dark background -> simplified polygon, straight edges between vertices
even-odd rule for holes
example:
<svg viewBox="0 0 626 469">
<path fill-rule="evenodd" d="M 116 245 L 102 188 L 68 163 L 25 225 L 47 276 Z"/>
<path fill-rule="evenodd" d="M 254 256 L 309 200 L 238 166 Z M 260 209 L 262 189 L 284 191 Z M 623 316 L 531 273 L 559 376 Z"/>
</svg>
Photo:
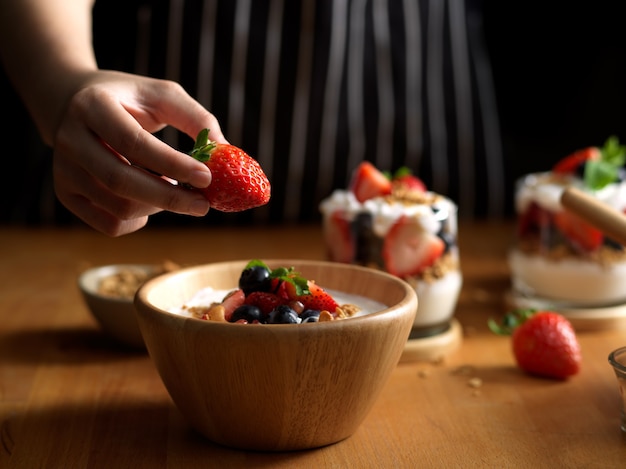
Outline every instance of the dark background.
<svg viewBox="0 0 626 469">
<path fill-rule="evenodd" d="M 561 6 L 546 2 L 511 2 L 495 0 L 484 0 L 485 39 L 491 59 L 499 111 L 508 184 L 525 173 L 547 169 L 557 160 L 576 149 L 593 145 L 599 146 L 612 134 L 626 142 L 626 121 L 623 113 L 626 106 L 626 43 L 622 2 L 562 2 Z M 12 89 L 4 73 L 0 69 L 0 99 L 3 124 L 0 128 L 4 179 L 0 189 L 0 224 L 10 224 L 75 223 L 74 218 L 52 196 L 50 151 L 41 142 L 26 111 Z M 512 215 L 512 198 L 509 194 L 507 201 L 508 215 Z"/>
</svg>

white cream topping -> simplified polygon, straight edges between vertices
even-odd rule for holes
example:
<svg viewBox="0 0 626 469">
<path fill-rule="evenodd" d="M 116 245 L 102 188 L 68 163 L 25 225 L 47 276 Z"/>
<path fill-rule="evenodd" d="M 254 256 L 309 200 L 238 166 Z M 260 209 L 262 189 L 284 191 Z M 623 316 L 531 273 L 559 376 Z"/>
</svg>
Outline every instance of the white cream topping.
<svg viewBox="0 0 626 469">
<path fill-rule="evenodd" d="M 382 197 L 376 197 L 360 203 L 351 191 L 337 189 L 330 196 L 322 201 L 320 205 L 320 210 L 326 217 L 338 210 L 342 210 L 346 219 L 351 221 L 360 213 L 367 212 L 372 215 L 373 232 L 382 239 L 400 217 L 405 216 L 420 224 L 426 231 L 435 234 L 440 231 L 442 221 L 447 219 L 448 229 L 451 233 L 457 233 L 456 216 L 448 216 L 456 211 L 456 205 L 450 200 L 442 196 L 437 197 L 432 205 L 426 204 L 407 204 L 400 202 L 390 202 Z"/>
<path fill-rule="evenodd" d="M 197 292 L 196 294 L 182 305 L 170 309 L 169 312 L 186 316 L 190 316 L 187 308 L 198 307 L 208 307 L 212 304 L 221 302 L 227 294 L 236 288 L 228 290 L 217 290 L 210 287 L 205 287 Z M 388 307 L 384 304 L 372 299 L 357 295 L 340 292 L 330 289 L 325 289 L 335 300 L 339 305 L 350 304 L 358 306 L 361 310 L 354 316 L 360 316 L 383 310 Z"/>
<path fill-rule="evenodd" d="M 623 212 L 626 208 L 626 182 L 615 183 L 610 184 L 598 191 L 591 191 L 585 187 L 582 179 L 573 176 L 564 178 L 561 182 L 549 177 L 551 173 L 546 172 L 542 173 L 533 173 L 526 176 L 519 181 L 516 196 L 516 209 L 518 213 L 524 212 L 533 201 L 544 209 L 554 212 L 559 211 L 563 209 L 559 199 L 566 187 L 572 186 L 592 194 L 593 196 L 616 209 Z"/>
</svg>

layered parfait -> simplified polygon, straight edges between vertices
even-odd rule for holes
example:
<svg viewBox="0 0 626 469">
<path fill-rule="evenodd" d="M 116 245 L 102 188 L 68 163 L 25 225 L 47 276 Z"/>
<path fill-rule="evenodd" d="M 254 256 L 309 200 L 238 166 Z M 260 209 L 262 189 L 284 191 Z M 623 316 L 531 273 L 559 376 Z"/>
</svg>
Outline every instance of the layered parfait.
<svg viewBox="0 0 626 469">
<path fill-rule="evenodd" d="M 346 263 L 353 263 L 386 271 L 405 280 L 417 290 L 419 304 L 412 336 L 435 334 L 448 328 L 449 322 L 453 315 L 462 284 L 457 239 L 457 207 L 450 199 L 428 190 L 422 181 L 404 167 L 392 175 L 384 173 L 369 162 L 363 162 L 354 171 L 349 188 L 336 190 L 319 205 L 323 218 L 323 232 L 329 260 Z"/>
<path fill-rule="evenodd" d="M 560 201 L 563 191 L 569 187 L 576 187 L 621 212 L 626 212 L 626 184 L 623 168 L 626 150 L 615 137 L 610 137 L 602 148 L 590 147 L 579 150 L 558 161 L 550 171 L 528 175 L 519 180 L 516 192 L 516 208 L 518 219 L 515 245 L 508 256 L 514 292 L 518 297 L 554 301 L 570 306 L 599 307 L 626 302 L 626 250 L 623 246 L 574 214 L 564 209 Z"/>
</svg>

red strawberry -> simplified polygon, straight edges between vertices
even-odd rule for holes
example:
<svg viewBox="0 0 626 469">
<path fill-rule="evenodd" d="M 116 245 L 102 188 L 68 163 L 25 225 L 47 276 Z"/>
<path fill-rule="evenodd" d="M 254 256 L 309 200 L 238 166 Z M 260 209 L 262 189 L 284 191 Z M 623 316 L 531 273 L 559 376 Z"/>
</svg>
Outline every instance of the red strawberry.
<svg viewBox="0 0 626 469">
<path fill-rule="evenodd" d="M 422 192 L 426 192 L 426 186 L 422 180 L 416 176 L 412 174 L 411 170 L 406 167 L 402 167 L 396 171 L 392 179 L 392 184 L 395 186 L 414 191 Z"/>
<path fill-rule="evenodd" d="M 505 326 L 499 326 L 494 321 L 490 321 L 489 326 L 493 332 L 503 335 L 512 335 L 512 349 L 518 366 L 527 373 L 539 376 L 558 379 L 565 379 L 579 372 L 582 360 L 580 347 L 574 330 L 571 324 L 564 316 L 552 311 L 516 310 L 506 316 L 504 322 Z"/>
<path fill-rule="evenodd" d="M 263 315 L 267 316 L 274 308 L 282 304 L 285 304 L 287 300 L 273 293 L 267 292 L 257 291 L 249 293 L 245 300 L 245 304 L 253 305 L 258 307 L 261 311 Z"/>
<path fill-rule="evenodd" d="M 204 162 L 211 171 L 212 175 L 212 183 L 206 188 L 201 190 L 214 209 L 224 212 L 237 212 L 264 205 L 269 201 L 271 190 L 270 184 L 259 163 L 239 148 L 232 145 L 218 143 L 208 139 L 208 129 L 203 129 L 198 135 L 193 149 L 190 155 L 199 161 Z"/>
<path fill-rule="evenodd" d="M 309 309 L 323 311 L 327 311 L 334 313 L 337 307 L 339 306 L 329 293 L 319 286 L 313 281 L 309 281 L 308 287 L 310 294 L 300 296 L 297 300 L 304 304 L 305 309 Z"/>
<path fill-rule="evenodd" d="M 227 321 L 228 321 L 234 310 L 243 304 L 244 305 L 245 295 L 242 289 L 237 289 L 230 292 L 226 295 L 222 301 L 221 305 L 224 309 L 224 315 Z"/>
<path fill-rule="evenodd" d="M 386 236 L 383 244 L 382 255 L 387 272 L 397 276 L 404 277 L 419 274 L 434 263 L 445 252 L 445 243 L 440 237 L 424 230 L 420 225 L 403 216 L 394 224 Z"/>
<path fill-rule="evenodd" d="M 580 166 L 589 160 L 599 160 L 601 157 L 601 152 L 599 148 L 595 147 L 590 147 L 576 151 L 562 159 L 554 165 L 552 171 L 556 173 L 565 174 L 574 174 Z"/>
<path fill-rule="evenodd" d="M 540 233 L 545 228 L 551 224 L 552 216 L 551 212 L 544 209 L 534 202 L 532 202 L 523 213 L 519 214 L 517 226 L 517 232 L 518 236 L 523 236 L 532 233 Z"/>
<path fill-rule="evenodd" d="M 576 246 L 586 251 L 592 251 L 600 247 L 604 241 L 604 236 L 602 232 L 574 214 L 564 210 L 555 213 L 553 218 L 555 226 L 562 232 L 564 236 L 572 242 Z"/>
<path fill-rule="evenodd" d="M 345 217 L 343 211 L 339 210 L 332 213 L 324 222 L 324 235 L 328 251 L 329 259 L 336 262 L 350 263 L 354 260 L 355 254 L 355 249 L 354 240 L 351 231 L 350 223 Z"/>
<path fill-rule="evenodd" d="M 304 305 L 304 309 L 309 309 L 322 311 L 325 310 L 334 313 L 337 307 L 339 306 L 330 294 L 312 280 L 308 280 L 307 283 L 308 289 L 308 293 L 301 294 L 297 294 L 295 285 L 289 282 L 285 282 L 287 292 L 288 292 L 291 300 L 299 301 Z"/>
<path fill-rule="evenodd" d="M 392 189 L 392 185 L 390 180 L 370 162 L 364 161 L 355 169 L 350 184 L 350 189 L 353 193 L 358 201 L 362 203 L 367 200 L 376 197 L 390 194 Z"/>
<path fill-rule="evenodd" d="M 426 192 L 426 187 L 423 181 L 417 177 L 412 175 L 405 175 L 395 179 L 392 181 L 394 185 L 398 185 L 404 188 L 415 191 L 422 192 Z"/>
</svg>

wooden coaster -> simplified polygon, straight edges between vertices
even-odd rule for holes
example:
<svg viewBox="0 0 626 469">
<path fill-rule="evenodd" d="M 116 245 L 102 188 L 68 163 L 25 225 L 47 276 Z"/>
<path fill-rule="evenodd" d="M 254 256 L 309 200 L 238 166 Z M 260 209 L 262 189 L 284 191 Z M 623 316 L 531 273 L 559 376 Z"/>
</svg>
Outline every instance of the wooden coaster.
<svg viewBox="0 0 626 469">
<path fill-rule="evenodd" d="M 452 319 L 449 328 L 439 334 L 428 337 L 407 340 L 404 350 L 399 363 L 420 361 L 427 362 L 436 362 L 455 351 L 460 345 L 462 341 L 462 328 L 460 324 L 456 319 Z"/>
<path fill-rule="evenodd" d="M 559 303 L 543 298 L 527 296 L 516 292 L 509 292 L 507 295 L 507 301 L 512 307 L 517 308 L 549 309 L 558 312 L 567 318 L 572 324 L 575 330 L 579 331 L 626 330 L 626 304 L 618 304 L 599 307 L 584 306 L 580 307 Z"/>
</svg>

